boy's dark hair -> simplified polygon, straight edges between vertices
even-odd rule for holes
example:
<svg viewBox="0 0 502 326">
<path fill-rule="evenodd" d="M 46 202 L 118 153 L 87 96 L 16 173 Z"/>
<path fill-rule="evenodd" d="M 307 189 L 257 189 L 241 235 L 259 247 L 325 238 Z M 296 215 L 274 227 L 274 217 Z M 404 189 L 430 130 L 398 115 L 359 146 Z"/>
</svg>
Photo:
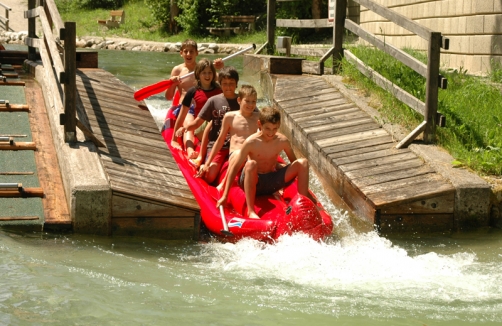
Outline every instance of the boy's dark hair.
<svg viewBox="0 0 502 326">
<path fill-rule="evenodd" d="M 220 70 L 218 78 L 220 85 L 222 81 L 225 78 L 234 79 L 238 84 L 239 76 L 239 75 L 236 69 L 232 66 L 227 66 L 229 67 L 224 67 L 224 68 Z"/>
<path fill-rule="evenodd" d="M 257 96 L 257 92 L 255 88 L 251 85 L 248 85 L 246 84 L 241 86 L 238 93 L 238 97 L 242 99 L 247 96 L 253 96 L 251 95 Z"/>
<path fill-rule="evenodd" d="M 262 125 L 266 124 L 264 123 L 280 124 L 281 120 L 281 116 L 280 112 L 277 108 L 268 106 L 267 107 L 263 107 L 260 111 L 259 120 Z"/>
<path fill-rule="evenodd" d="M 211 67 L 210 68 L 213 73 L 213 78 L 211 81 L 211 85 L 214 89 L 219 87 L 219 85 L 216 80 L 217 75 L 216 70 L 212 62 L 212 61 L 209 60 L 205 58 L 202 58 L 196 65 L 194 71 L 195 78 L 197 82 L 197 88 L 201 88 L 200 75 L 204 69 L 205 70 L 207 67 Z"/>
<path fill-rule="evenodd" d="M 183 51 L 186 47 L 191 46 L 198 50 L 197 44 L 194 40 L 188 39 L 187 39 L 182 43 L 180 51 Z"/>
</svg>

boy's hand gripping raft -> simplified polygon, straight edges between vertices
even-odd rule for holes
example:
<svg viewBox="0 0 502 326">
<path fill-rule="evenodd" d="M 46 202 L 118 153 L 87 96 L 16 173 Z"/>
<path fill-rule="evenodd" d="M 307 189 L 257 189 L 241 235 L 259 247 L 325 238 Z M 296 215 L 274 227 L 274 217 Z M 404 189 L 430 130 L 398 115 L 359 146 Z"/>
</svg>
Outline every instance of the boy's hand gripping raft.
<svg viewBox="0 0 502 326">
<path fill-rule="evenodd" d="M 140 89 L 134 93 L 135 100 L 140 101 L 145 99 L 153 95 L 157 94 L 166 90 L 171 86 L 173 82 L 169 80 L 164 80 L 154 84 L 146 86 Z M 226 57 L 222 59 L 224 61 L 232 58 L 238 55 L 248 51 L 252 49 L 256 49 L 256 45 L 254 43 L 253 45 L 241 50 Z M 191 76 L 195 72 L 191 72 L 187 74 L 180 77 L 180 80 Z"/>
</svg>

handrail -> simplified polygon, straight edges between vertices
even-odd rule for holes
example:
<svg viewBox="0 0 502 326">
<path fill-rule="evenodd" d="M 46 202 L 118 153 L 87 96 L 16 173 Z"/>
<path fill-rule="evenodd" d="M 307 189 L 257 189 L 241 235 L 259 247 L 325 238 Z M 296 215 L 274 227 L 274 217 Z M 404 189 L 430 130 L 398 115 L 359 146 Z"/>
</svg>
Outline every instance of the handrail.
<svg viewBox="0 0 502 326">
<path fill-rule="evenodd" d="M 28 19 L 28 37 L 25 38 L 25 43 L 28 47 L 29 59 L 34 60 L 35 47 L 39 49 L 40 55 L 43 63 L 45 75 L 50 86 L 52 97 L 54 107 L 60 112 L 60 124 L 64 126 L 64 142 L 73 143 L 77 141 L 76 132 L 77 127 L 100 148 L 105 145 L 95 137 L 90 130 L 77 119 L 76 108 L 77 89 L 76 84 L 76 24 L 73 22 L 67 22 L 63 23 L 56 6 L 53 0 L 45 0 L 43 6 L 35 6 L 38 1 L 34 0 L 28 0 L 28 10 L 24 12 L 24 17 Z M 40 39 L 36 36 L 36 30 L 35 19 L 40 18 L 44 38 Z M 64 44 L 61 48 L 61 40 Z"/>
<path fill-rule="evenodd" d="M 0 3 L 0 6 L 5 8 L 5 18 L 4 16 L 0 16 L 0 20 L 2 20 L 4 22 L 5 26 L 5 30 L 8 31 L 9 31 L 9 11 L 13 10 L 8 6 L 2 3 Z"/>
<path fill-rule="evenodd" d="M 334 36 L 333 40 L 334 52 L 334 60 L 338 60 L 345 56 L 350 61 L 355 63 L 357 69 L 383 88 L 389 91 L 401 101 L 424 116 L 424 121 L 395 147 L 402 148 L 408 146 L 421 132 L 425 133 L 423 138 L 426 143 L 433 142 L 435 138 L 436 126 L 439 120 L 442 124 L 445 120 L 437 113 L 438 101 L 438 87 L 446 88 L 447 84 L 446 79 L 439 74 L 440 52 L 441 47 L 448 49 L 449 41 L 438 32 L 433 31 L 388 8 L 369 0 L 352 0 L 355 2 L 417 35 L 428 41 L 428 64 L 424 64 L 403 51 L 379 39 L 374 35 L 352 21 L 346 18 L 347 0 L 335 0 Z M 374 46 L 390 55 L 426 78 L 426 99 L 425 103 L 406 92 L 367 66 L 350 52 L 342 47 L 345 28 L 349 30 Z"/>
</svg>

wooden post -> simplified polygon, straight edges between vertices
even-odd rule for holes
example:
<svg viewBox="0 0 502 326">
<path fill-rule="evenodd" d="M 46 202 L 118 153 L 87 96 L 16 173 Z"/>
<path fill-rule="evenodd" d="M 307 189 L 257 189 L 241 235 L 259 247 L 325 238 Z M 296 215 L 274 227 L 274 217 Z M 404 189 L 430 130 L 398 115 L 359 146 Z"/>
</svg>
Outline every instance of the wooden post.
<svg viewBox="0 0 502 326">
<path fill-rule="evenodd" d="M 28 37 L 33 38 L 37 38 L 36 31 L 36 18 L 34 17 L 32 18 L 28 18 Z M 37 57 L 36 48 L 34 47 L 29 46 L 28 49 L 28 59 L 32 61 L 36 61 Z M 34 9 L 36 6 L 36 0 L 28 0 L 28 10 Z"/>
<path fill-rule="evenodd" d="M 76 62 L 76 22 L 64 22 L 65 29 L 64 46 L 64 69 L 65 73 L 64 88 L 64 109 L 65 113 L 64 130 L 65 142 L 76 142 Z"/>
<path fill-rule="evenodd" d="M 275 49 L 275 35 L 276 19 L 275 15 L 276 11 L 276 0 L 268 0 L 267 13 L 267 53 L 271 55 L 272 54 L 274 53 Z"/>
<path fill-rule="evenodd" d="M 343 37 L 345 33 L 345 24 L 347 5 L 347 0 L 335 0 L 335 9 L 333 29 L 333 75 L 340 68 L 338 63 L 343 57 Z"/>
<path fill-rule="evenodd" d="M 426 83 L 426 95 L 424 119 L 427 123 L 424 131 L 424 135 L 423 139 L 425 143 L 429 143 L 434 142 L 435 138 L 438 100 L 438 90 L 440 58 L 440 50 L 442 39 L 441 32 L 431 32 L 429 40 L 428 55 L 429 53 L 428 61 Z"/>
</svg>

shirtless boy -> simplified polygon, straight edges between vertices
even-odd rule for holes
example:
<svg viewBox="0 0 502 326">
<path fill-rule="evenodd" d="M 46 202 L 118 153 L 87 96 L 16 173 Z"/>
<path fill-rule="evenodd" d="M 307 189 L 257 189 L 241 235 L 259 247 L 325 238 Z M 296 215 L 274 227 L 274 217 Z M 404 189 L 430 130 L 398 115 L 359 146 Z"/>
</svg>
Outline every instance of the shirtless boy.
<svg viewBox="0 0 502 326">
<path fill-rule="evenodd" d="M 259 195 L 269 195 L 283 188 L 293 181 L 295 177 L 298 177 L 298 192 L 303 195 L 308 196 L 309 168 L 307 159 L 303 158 L 297 159 L 291 147 L 289 140 L 283 135 L 277 132 L 280 126 L 280 113 L 276 108 L 266 107 L 261 109 L 258 126 L 261 130 L 247 138 L 244 142 L 240 151 L 235 152 L 234 164 L 229 168 L 227 180 L 234 180 L 241 166 L 245 163 L 241 176 L 239 180 L 239 185 L 244 189 L 249 218 L 260 219 L 254 209 L 255 196 Z M 226 203 L 228 195 L 232 182 L 226 182 L 222 196 L 216 205 L 218 207 Z M 287 165 L 277 163 L 277 158 L 281 151 L 285 152 L 288 158 L 291 163 Z"/>
<path fill-rule="evenodd" d="M 187 90 L 196 85 L 196 81 L 193 75 L 184 79 L 180 80 L 180 77 L 194 71 L 197 62 L 196 60 L 198 53 L 197 43 L 194 40 L 188 39 L 181 44 L 180 55 L 184 61 L 183 63 L 176 66 L 172 69 L 170 80 L 172 81 L 172 85 L 165 91 L 165 98 L 168 100 L 172 100 L 176 91 L 179 90 L 180 94 L 180 98 L 179 102 L 181 103 Z M 222 59 L 217 59 L 213 62 L 216 69 L 221 69 L 224 64 Z"/>
<path fill-rule="evenodd" d="M 225 67 L 218 74 L 219 83 L 223 93 L 218 95 L 212 96 L 206 103 L 198 115 L 192 122 L 178 130 L 178 133 L 198 129 L 205 121 L 209 122 L 208 128 L 210 128 L 208 136 L 208 149 L 212 148 L 219 135 L 221 128 L 223 118 L 226 112 L 239 110 L 240 106 L 237 100 L 238 95 L 235 92 L 239 78 L 238 72 L 232 67 Z M 222 165 L 228 156 L 228 151 L 226 155 L 220 151 L 218 155 L 212 159 L 212 164 L 206 174 L 206 180 L 210 183 L 215 179 Z M 203 153 L 204 148 L 201 148 L 201 153 Z M 204 141 L 201 146 L 205 146 Z M 228 148 L 228 145 L 223 148 Z"/>
<path fill-rule="evenodd" d="M 200 167 L 198 177 L 205 176 L 207 183 L 212 183 L 220 170 L 214 167 L 213 160 L 217 155 L 224 156 L 229 156 L 239 150 L 244 142 L 249 136 L 257 131 L 258 127 L 259 112 L 256 108 L 257 97 L 257 93 L 254 87 L 250 85 L 242 85 L 239 91 L 237 101 L 240 107 L 239 111 L 232 111 L 225 114 L 219 136 L 213 146 L 210 154 L 204 165 Z M 224 144 L 228 142 L 229 137 L 229 148 L 223 148 Z M 208 172 L 212 169 L 211 173 Z"/>
</svg>

